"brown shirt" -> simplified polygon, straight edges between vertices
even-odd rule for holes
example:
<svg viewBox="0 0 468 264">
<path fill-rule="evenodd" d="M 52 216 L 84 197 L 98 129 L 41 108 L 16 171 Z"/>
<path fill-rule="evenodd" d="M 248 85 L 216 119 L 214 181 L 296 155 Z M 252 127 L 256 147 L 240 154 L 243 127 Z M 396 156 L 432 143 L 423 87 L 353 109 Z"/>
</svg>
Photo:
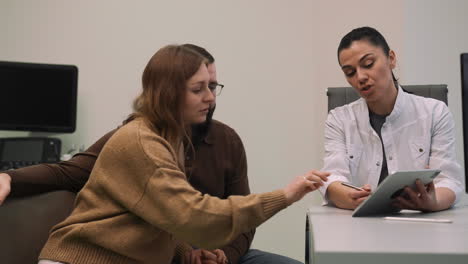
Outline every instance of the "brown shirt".
<svg viewBox="0 0 468 264">
<path fill-rule="evenodd" d="M 201 192 L 222 198 L 226 198 L 231 195 L 245 195 L 250 193 L 247 175 L 247 166 L 245 152 L 241 139 L 233 129 L 218 121 L 213 120 L 206 136 L 200 143 L 195 145 L 195 154 L 191 153 L 186 155 L 185 164 L 186 173 L 192 186 Z M 22 196 L 54 190 L 65 189 L 77 193 L 87 181 L 96 160 L 104 145 L 117 130 L 116 128 L 105 135 L 84 152 L 76 154 L 71 160 L 53 164 L 42 164 L 7 172 L 12 178 L 12 191 L 11 196 Z M 247 252 L 254 237 L 255 229 L 243 234 L 228 245 L 222 248 L 231 263 L 238 263 L 239 258 Z"/>
</svg>

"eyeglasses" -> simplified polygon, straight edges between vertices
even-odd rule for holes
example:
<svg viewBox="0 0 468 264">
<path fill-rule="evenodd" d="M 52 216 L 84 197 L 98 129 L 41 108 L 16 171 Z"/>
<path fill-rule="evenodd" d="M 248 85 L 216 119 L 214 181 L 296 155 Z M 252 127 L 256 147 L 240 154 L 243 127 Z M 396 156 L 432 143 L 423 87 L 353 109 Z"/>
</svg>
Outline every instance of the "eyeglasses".
<svg viewBox="0 0 468 264">
<path fill-rule="evenodd" d="M 222 90 L 225 87 L 223 86 L 225 85 L 221 84 L 215 82 L 213 82 L 208 84 L 208 87 L 213 94 L 217 95 L 217 96 L 221 94 Z"/>
</svg>

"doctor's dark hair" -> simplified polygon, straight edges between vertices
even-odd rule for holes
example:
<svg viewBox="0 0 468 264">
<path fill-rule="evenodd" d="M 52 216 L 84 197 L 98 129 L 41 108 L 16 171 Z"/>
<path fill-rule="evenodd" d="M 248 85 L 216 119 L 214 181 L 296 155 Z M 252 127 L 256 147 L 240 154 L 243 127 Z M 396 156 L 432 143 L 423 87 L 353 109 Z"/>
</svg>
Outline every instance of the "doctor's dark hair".
<svg viewBox="0 0 468 264">
<path fill-rule="evenodd" d="M 354 41 L 364 40 L 367 41 L 374 46 L 382 48 L 383 52 L 387 57 L 389 56 L 390 48 L 387 42 L 382 34 L 375 29 L 367 26 L 363 27 L 355 28 L 344 36 L 341 40 L 338 47 L 337 54 L 339 63 L 339 56 L 341 51 L 350 47 Z M 392 75 L 395 85 L 398 90 L 397 80 L 394 75 L 392 70 Z"/>
</svg>

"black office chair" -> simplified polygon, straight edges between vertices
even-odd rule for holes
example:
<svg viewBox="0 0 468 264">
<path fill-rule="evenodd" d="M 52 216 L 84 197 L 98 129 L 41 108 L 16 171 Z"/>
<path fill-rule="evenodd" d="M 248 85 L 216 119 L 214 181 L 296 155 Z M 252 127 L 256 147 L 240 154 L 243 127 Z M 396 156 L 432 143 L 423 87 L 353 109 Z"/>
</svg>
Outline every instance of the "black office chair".
<svg viewBox="0 0 468 264">
<path fill-rule="evenodd" d="M 0 263 L 11 264 L 37 264 L 37 259 L 41 250 L 48 238 L 51 227 L 65 219 L 71 213 L 74 204 L 75 194 L 67 191 L 55 191 L 43 194 L 19 198 L 8 198 L 3 205 L 0 206 Z"/>
<path fill-rule="evenodd" d="M 331 87 L 327 89 L 328 105 L 328 112 L 336 107 L 344 105 L 352 102 L 360 98 L 356 91 L 351 87 Z M 447 94 L 448 92 L 447 85 L 443 84 L 439 84 L 437 85 L 402 85 L 402 88 L 411 93 L 422 96 L 437 99 L 447 104 Z"/>
</svg>

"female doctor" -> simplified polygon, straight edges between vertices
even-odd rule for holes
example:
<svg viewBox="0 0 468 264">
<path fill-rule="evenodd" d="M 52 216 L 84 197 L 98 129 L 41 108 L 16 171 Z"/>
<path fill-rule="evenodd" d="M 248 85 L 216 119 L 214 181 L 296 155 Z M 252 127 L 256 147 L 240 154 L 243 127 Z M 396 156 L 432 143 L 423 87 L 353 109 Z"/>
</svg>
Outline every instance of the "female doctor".
<svg viewBox="0 0 468 264">
<path fill-rule="evenodd" d="M 396 56 L 394 51 L 390 49 L 384 37 L 375 29 L 368 27 L 361 27 L 353 30 L 343 37 L 338 48 L 338 61 L 348 83 L 357 91 L 361 98 L 353 103 L 331 110 L 326 121 L 324 166 L 322 170 L 332 172 L 327 183 L 320 189 L 325 199 L 340 208 L 353 209 L 363 202 L 386 176 L 400 170 L 419 170 L 427 168 L 442 170 L 433 182 L 425 186 L 417 179 L 416 188 L 404 187 L 405 194 L 395 199 L 394 205 L 399 208 L 426 211 L 437 211 L 449 208 L 459 199 L 463 189 L 462 180 L 463 172 L 455 157 L 455 148 L 454 121 L 446 105 L 441 101 L 409 94 L 400 87 L 392 72 L 396 64 Z M 359 185 L 364 190 L 360 191 L 344 186 L 340 182 L 350 182 L 355 185 Z"/>
</svg>

